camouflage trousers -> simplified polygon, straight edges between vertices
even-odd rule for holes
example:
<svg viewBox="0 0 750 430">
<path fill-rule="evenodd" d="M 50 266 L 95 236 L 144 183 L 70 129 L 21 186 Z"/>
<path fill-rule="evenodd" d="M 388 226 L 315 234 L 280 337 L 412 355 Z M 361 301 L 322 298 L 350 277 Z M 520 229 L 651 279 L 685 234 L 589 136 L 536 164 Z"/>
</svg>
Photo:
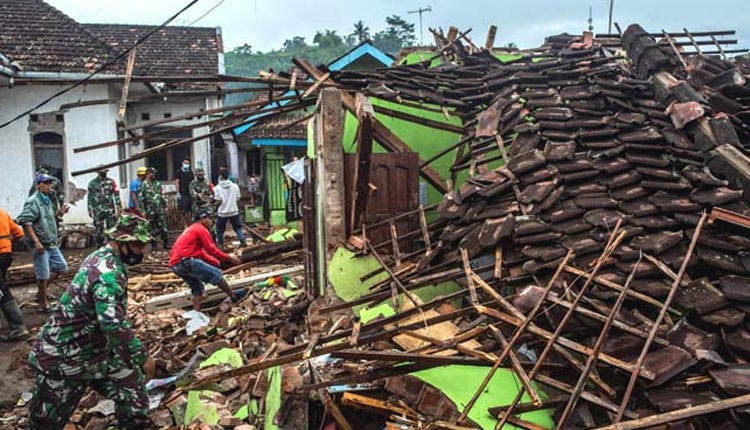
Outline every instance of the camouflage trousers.
<svg viewBox="0 0 750 430">
<path fill-rule="evenodd" d="M 166 218 L 165 213 L 162 211 L 158 212 L 148 213 L 146 217 L 149 222 L 149 233 L 154 240 L 160 238 L 165 246 L 165 248 L 168 240 L 168 236 Z"/>
<path fill-rule="evenodd" d="M 100 212 L 95 212 L 93 216 L 94 222 L 95 231 L 95 235 L 97 246 L 102 246 L 106 242 L 105 231 L 110 228 L 115 226 L 116 221 L 116 217 L 114 212 L 108 211 L 104 211 Z"/>
<path fill-rule="evenodd" d="M 108 373 L 94 378 L 74 379 L 46 375 L 37 370 L 35 377 L 35 385 L 32 399 L 29 405 L 29 430 L 54 430 L 63 429 L 89 386 L 106 398 L 115 401 L 115 413 L 118 423 L 117 429 L 142 429 L 147 427 L 148 400 L 143 374 L 139 368 L 129 368 L 118 358 L 112 358 L 108 364 Z"/>
</svg>

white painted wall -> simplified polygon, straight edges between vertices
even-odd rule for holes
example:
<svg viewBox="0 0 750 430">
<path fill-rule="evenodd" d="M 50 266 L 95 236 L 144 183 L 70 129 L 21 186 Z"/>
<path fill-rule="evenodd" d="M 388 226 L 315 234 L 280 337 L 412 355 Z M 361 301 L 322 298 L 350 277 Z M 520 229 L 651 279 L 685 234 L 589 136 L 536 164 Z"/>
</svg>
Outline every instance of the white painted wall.
<svg viewBox="0 0 750 430">
<path fill-rule="evenodd" d="M 116 109 L 108 105 L 95 105 L 70 110 L 64 113 L 65 128 L 66 164 L 65 179 L 66 185 L 85 189 L 93 174 L 74 177 L 70 176 L 71 172 L 117 159 L 117 148 L 109 148 L 83 154 L 73 154 L 73 148 L 116 139 Z M 0 141 L 3 145 L 2 169 L 0 167 L 0 206 L 14 216 L 19 214 L 33 180 L 34 166 L 31 135 L 28 130 L 29 118 L 25 117 L 0 130 Z M 40 86 L 24 85 L 11 88 L 0 88 L 0 122 L 3 122 L 32 107 L 61 89 L 57 86 Z M 107 85 L 95 84 L 71 91 L 35 111 L 35 113 L 55 112 L 64 104 L 109 97 Z M 71 204 L 71 210 L 64 220 L 67 223 L 87 223 L 91 221 L 87 214 L 86 203 L 82 201 Z"/>
<path fill-rule="evenodd" d="M 86 189 L 89 181 L 95 177 L 94 173 L 73 177 L 70 173 L 120 159 L 116 146 L 75 154 L 73 148 L 117 140 L 117 102 L 113 103 L 74 108 L 64 112 L 66 156 L 66 182 L 69 186 Z M 0 166 L 0 206 L 14 216 L 19 215 L 33 180 L 34 166 L 31 135 L 28 129 L 29 118 L 25 117 L 0 130 L 0 144 L 3 148 Z M 26 85 L 10 88 L 0 87 L 0 124 L 32 107 L 63 87 L 42 85 L 38 86 Z M 221 106 L 221 101 L 211 98 L 186 102 L 168 101 L 160 103 L 129 105 L 127 119 L 129 124 L 140 122 L 142 112 L 148 112 L 152 120 L 162 118 L 168 112 L 175 116 Z M 35 113 L 55 112 L 64 104 L 97 99 L 117 100 L 120 92 L 110 89 L 106 84 L 93 84 L 69 92 L 39 109 Z M 126 165 L 127 177 L 125 183 L 121 183 L 118 167 L 110 169 L 109 175 L 116 179 L 120 188 L 123 205 L 127 205 L 129 181 L 135 177 L 136 168 L 144 165 L 144 159 Z M 64 219 L 65 224 L 86 224 L 91 222 L 85 199 L 72 203 L 70 212 Z M 210 169 L 210 141 L 205 139 L 194 143 L 193 148 L 194 163 L 201 162 L 206 169 Z M 142 145 L 126 144 L 125 156 L 129 156 L 142 151 Z M 207 121 L 205 116 L 168 124 L 175 126 Z M 194 136 L 209 133 L 209 127 L 194 128 Z"/>
</svg>

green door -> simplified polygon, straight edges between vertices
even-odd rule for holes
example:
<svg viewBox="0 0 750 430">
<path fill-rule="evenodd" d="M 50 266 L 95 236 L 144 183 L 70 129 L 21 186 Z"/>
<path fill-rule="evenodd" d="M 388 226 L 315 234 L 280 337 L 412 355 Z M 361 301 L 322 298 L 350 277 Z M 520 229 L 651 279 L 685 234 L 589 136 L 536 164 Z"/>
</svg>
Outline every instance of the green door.
<svg viewBox="0 0 750 430">
<path fill-rule="evenodd" d="M 284 175 L 281 168 L 285 163 L 285 158 L 283 153 L 266 153 L 265 173 L 267 194 L 267 201 L 271 224 L 274 225 L 282 225 L 286 223 L 285 214 L 285 201 Z"/>
</svg>

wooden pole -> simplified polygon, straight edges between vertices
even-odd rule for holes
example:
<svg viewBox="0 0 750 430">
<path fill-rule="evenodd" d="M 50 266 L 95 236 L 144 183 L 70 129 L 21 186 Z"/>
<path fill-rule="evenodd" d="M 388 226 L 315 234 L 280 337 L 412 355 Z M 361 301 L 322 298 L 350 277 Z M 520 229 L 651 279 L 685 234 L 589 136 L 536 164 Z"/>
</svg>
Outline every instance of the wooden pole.
<svg viewBox="0 0 750 430">
<path fill-rule="evenodd" d="M 677 422 L 694 417 L 744 406 L 750 404 L 750 394 L 744 395 L 724 400 L 711 402 L 678 410 L 655 415 L 647 417 L 601 427 L 595 430 L 635 430 L 653 427 L 658 425 Z"/>
<path fill-rule="evenodd" d="M 614 422 L 617 423 L 621 420 L 631 396 L 643 364 L 645 360 L 651 345 L 667 313 L 681 280 L 684 275 L 695 248 L 702 229 L 708 214 L 704 211 L 697 225 L 687 252 L 679 271 L 671 286 L 670 291 L 662 307 L 658 316 L 653 325 L 636 363 L 635 370 L 631 375 L 630 379 Z"/>
<path fill-rule="evenodd" d="M 120 121 L 123 121 L 126 112 L 127 102 L 128 95 L 134 67 L 136 52 L 136 47 L 129 54 L 126 69 L 126 74 L 122 90 L 121 97 L 119 104 L 118 111 L 118 117 Z"/>
<path fill-rule="evenodd" d="M 574 390 L 557 421 L 557 428 L 563 429 L 574 410 L 579 398 L 589 379 L 589 375 L 593 369 L 599 354 L 603 347 L 613 323 L 625 299 L 629 289 L 641 262 L 639 257 L 625 283 L 623 291 L 621 291 L 597 339 L 593 348 L 593 353 L 588 358 L 585 367 L 580 375 Z"/>
</svg>

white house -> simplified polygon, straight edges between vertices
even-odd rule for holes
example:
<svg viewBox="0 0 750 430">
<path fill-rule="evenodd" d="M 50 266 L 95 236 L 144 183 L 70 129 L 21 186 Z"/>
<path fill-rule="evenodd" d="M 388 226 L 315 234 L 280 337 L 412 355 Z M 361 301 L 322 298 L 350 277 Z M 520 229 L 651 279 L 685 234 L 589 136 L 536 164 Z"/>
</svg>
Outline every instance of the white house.
<svg viewBox="0 0 750 430">
<path fill-rule="evenodd" d="M 130 86 L 126 111 L 121 121 L 117 113 L 124 84 L 126 57 L 97 75 L 84 85 L 53 99 L 41 107 L 0 129 L 0 206 L 14 216 L 19 213 L 32 183 L 35 166 L 44 165 L 65 184 L 65 200 L 71 204 L 71 212 L 64 218 L 64 223 L 89 223 L 84 190 L 95 174 L 71 175 L 76 171 L 119 160 L 175 137 L 197 137 L 210 132 L 209 125 L 165 135 L 163 139 L 140 140 L 86 152 L 74 153 L 76 148 L 112 141 L 131 135 L 204 122 L 209 119 L 206 115 L 160 124 L 152 124 L 158 120 L 220 107 L 224 98 L 215 91 L 222 88 L 221 84 L 197 84 L 189 82 L 165 84 L 159 78 L 210 76 L 224 73 L 222 37 L 219 28 L 168 27 L 161 29 L 139 46 L 135 55 L 134 81 Z M 110 61 L 155 27 L 138 25 L 80 24 L 41 0 L 0 0 L 0 124 L 7 122 L 90 74 L 101 65 Z M 187 157 L 210 172 L 221 160 L 223 154 L 212 153 L 210 139 L 202 139 L 111 170 L 109 174 L 121 185 L 123 202 L 127 200 L 127 186 L 139 166 L 156 166 L 161 180 L 170 181 L 182 158 Z"/>
</svg>

